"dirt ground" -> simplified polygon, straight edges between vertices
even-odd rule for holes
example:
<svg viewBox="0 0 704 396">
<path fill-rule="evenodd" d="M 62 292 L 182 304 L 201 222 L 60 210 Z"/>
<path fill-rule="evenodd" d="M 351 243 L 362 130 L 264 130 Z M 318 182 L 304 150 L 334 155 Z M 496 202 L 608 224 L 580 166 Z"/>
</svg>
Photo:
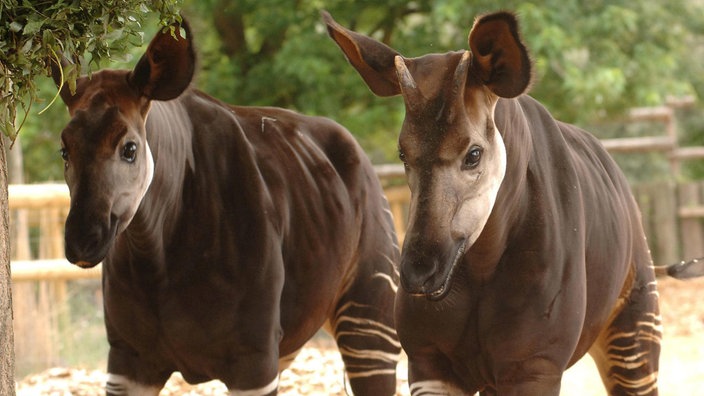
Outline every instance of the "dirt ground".
<svg viewBox="0 0 704 396">
<path fill-rule="evenodd" d="M 659 283 L 664 330 L 660 368 L 660 394 L 666 396 L 699 394 L 704 386 L 704 278 L 695 280 L 683 281 L 662 278 Z M 346 395 L 341 361 L 330 342 L 323 340 L 311 344 L 304 348 L 290 369 L 281 375 L 279 394 L 288 396 L 301 395 Z M 49 395 L 54 396 L 83 396 L 104 395 L 104 372 L 69 368 L 54 368 L 39 374 L 28 376 L 17 384 L 17 396 Z M 606 395 L 593 362 L 587 356 L 566 372 L 563 381 L 561 395 Z M 175 374 L 161 393 L 162 396 L 227 395 L 225 387 L 216 381 L 195 386 L 187 385 L 179 375 Z M 407 362 L 403 358 L 398 367 L 398 395 L 409 395 L 406 372 Z"/>
</svg>

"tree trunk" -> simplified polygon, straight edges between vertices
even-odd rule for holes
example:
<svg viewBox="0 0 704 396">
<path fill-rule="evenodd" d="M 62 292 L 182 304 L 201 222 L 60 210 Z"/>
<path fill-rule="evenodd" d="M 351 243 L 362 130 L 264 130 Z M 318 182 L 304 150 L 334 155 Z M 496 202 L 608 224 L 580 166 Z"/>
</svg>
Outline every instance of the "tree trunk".
<svg viewBox="0 0 704 396">
<path fill-rule="evenodd" d="M 0 135 L 0 395 L 15 395 L 14 378 L 14 341 L 12 321 L 13 319 L 10 269 L 9 224 L 8 186 L 7 163 L 5 153 L 5 138 Z"/>
</svg>

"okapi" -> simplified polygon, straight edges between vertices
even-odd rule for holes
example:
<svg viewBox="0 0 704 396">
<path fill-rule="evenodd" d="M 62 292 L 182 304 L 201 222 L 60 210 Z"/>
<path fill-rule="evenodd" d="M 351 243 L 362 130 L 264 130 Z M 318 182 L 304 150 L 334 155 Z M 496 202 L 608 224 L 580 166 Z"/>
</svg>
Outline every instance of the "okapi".
<svg viewBox="0 0 704 396">
<path fill-rule="evenodd" d="M 329 119 L 305 116 L 281 108 L 229 106 L 190 86 L 195 67 L 195 56 L 188 24 L 158 32 L 133 70 L 104 70 L 78 80 L 74 96 L 65 85 L 59 92 L 72 117 L 61 136 L 66 181 L 70 190 L 71 207 L 65 224 L 66 256 L 70 262 L 87 269 L 102 261 L 105 321 L 109 345 L 107 394 L 157 395 L 173 371 L 180 371 L 189 383 L 220 379 L 233 395 L 276 395 L 279 374 L 320 327 L 328 328 L 338 343 L 352 391 L 361 395 L 394 395 L 396 388 L 395 368 L 401 348 L 393 327 L 393 303 L 398 280 L 398 249 L 388 206 L 370 162 L 349 132 Z M 55 83 L 61 85 L 60 68 L 53 64 Z"/>
<path fill-rule="evenodd" d="M 519 32 L 517 19 L 512 13 L 500 12 L 477 17 L 469 35 L 469 50 L 407 58 L 381 42 L 342 27 L 328 13 L 322 13 L 330 35 L 372 91 L 379 96 L 402 95 L 407 110 L 397 145 L 411 192 L 407 234 L 403 244 L 400 268 L 402 290 L 397 293 L 395 308 L 397 332 L 408 357 L 410 389 L 413 395 L 465 394 L 558 396 L 564 371 L 588 352 L 594 359 L 610 395 L 656 395 L 659 351 L 662 331 L 653 265 L 641 225 L 640 214 L 624 176 L 596 138 L 574 126 L 555 120 L 541 104 L 525 94 L 531 84 L 531 60 Z"/>
</svg>

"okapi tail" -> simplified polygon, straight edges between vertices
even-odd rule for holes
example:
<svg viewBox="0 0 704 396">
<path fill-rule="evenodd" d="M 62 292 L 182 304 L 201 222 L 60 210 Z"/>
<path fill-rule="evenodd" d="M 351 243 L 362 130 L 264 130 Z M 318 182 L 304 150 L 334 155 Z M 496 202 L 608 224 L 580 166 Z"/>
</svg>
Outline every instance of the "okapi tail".
<svg viewBox="0 0 704 396">
<path fill-rule="evenodd" d="M 655 272 L 656 276 L 667 276 L 679 279 L 686 279 L 704 276 L 704 256 L 699 258 L 696 258 L 689 261 L 683 261 L 673 264 L 665 266 L 655 266 Z"/>
</svg>

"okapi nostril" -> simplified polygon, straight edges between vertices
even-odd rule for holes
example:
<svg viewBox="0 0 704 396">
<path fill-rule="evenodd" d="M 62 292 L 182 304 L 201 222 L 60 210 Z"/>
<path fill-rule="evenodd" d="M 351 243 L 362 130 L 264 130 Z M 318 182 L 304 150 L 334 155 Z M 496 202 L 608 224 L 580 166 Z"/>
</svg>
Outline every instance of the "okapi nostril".
<svg viewBox="0 0 704 396">
<path fill-rule="evenodd" d="M 417 273 L 417 271 L 412 271 L 408 270 L 404 271 L 402 268 L 401 275 L 401 280 L 403 288 L 408 292 L 412 294 L 421 294 L 425 293 L 426 288 L 432 277 L 432 273 L 428 274 L 427 273 L 421 274 Z"/>
<path fill-rule="evenodd" d="M 415 261 L 411 261 L 402 258 L 401 265 L 401 269 L 400 273 L 402 286 L 405 291 L 412 294 L 425 294 L 434 290 L 434 283 L 439 267 L 439 263 L 437 259 L 423 259 Z"/>
</svg>

